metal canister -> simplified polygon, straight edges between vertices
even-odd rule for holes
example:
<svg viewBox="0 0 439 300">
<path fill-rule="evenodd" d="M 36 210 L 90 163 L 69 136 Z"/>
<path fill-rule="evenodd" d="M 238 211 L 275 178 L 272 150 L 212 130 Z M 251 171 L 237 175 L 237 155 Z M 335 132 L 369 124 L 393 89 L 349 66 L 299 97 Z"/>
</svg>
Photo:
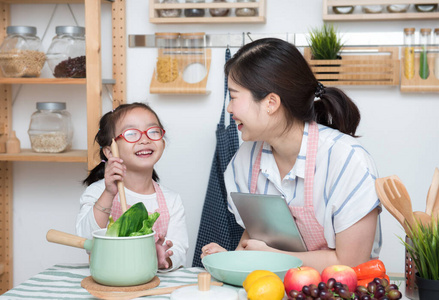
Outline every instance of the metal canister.
<svg viewBox="0 0 439 300">
<path fill-rule="evenodd" d="M 416 276 L 415 275 L 417 271 L 417 269 L 414 261 L 407 249 L 405 251 L 405 271 L 406 285 L 405 296 L 413 300 L 417 300 L 419 299 L 418 290 L 415 280 L 416 280 Z M 411 239 L 407 236 L 406 235 L 405 240 L 405 241 L 408 245 L 413 246 Z"/>
</svg>

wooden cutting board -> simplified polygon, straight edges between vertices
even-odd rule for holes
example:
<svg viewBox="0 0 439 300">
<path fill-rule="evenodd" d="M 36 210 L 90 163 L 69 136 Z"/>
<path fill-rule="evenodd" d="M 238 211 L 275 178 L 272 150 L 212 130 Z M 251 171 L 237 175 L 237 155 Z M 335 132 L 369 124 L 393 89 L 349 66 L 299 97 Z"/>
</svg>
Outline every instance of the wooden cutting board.
<svg viewBox="0 0 439 300">
<path fill-rule="evenodd" d="M 100 284 L 93 280 L 92 276 L 88 276 L 81 281 L 81 286 L 86 289 L 89 290 L 101 291 L 108 292 L 128 292 L 141 291 L 151 289 L 157 287 L 160 283 L 160 279 L 156 276 L 150 281 L 144 284 L 124 287 L 108 286 Z"/>
</svg>

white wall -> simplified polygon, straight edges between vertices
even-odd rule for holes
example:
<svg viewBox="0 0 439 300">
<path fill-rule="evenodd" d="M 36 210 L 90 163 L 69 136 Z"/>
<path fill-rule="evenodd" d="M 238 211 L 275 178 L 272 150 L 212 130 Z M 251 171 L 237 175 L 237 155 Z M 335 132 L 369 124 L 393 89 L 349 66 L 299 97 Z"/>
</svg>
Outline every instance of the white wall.
<svg viewBox="0 0 439 300">
<path fill-rule="evenodd" d="M 168 141 L 165 153 L 157 167 L 162 183 L 180 193 L 185 204 L 190 241 L 187 265 L 191 265 L 215 144 L 215 129 L 220 115 L 223 98 L 223 76 L 222 71 L 225 49 L 213 49 L 211 70 L 208 82 L 209 95 L 195 96 L 177 96 L 150 95 L 149 88 L 157 49 L 129 48 L 127 52 L 127 90 L 128 102 L 148 101 L 160 116 L 167 131 Z M 361 141 L 375 158 L 381 176 L 397 174 L 406 185 L 413 201 L 414 210 L 424 210 L 427 191 L 435 168 L 439 163 L 439 134 L 437 116 L 439 109 L 439 94 L 424 93 L 402 94 L 397 87 L 366 86 L 346 88 L 347 93 L 356 101 L 362 113 L 362 120 L 359 130 Z M 13 191 L 14 199 L 13 208 L 14 286 L 20 284 L 31 276 L 56 263 L 86 262 L 88 258 L 83 250 L 49 243 L 45 238 L 47 230 L 51 228 L 73 233 L 76 215 L 79 208 L 79 198 L 84 188 L 80 183 L 86 175 L 86 164 L 59 163 L 15 162 L 13 169 L 14 186 Z M 157 31 L 223 33 L 257 32 L 262 33 L 306 33 L 309 28 L 322 24 L 322 1 L 274 0 L 267 2 L 267 24 L 249 24 L 157 25 L 148 23 L 148 0 L 129 0 L 127 4 L 127 34 L 152 34 Z M 13 117 L 13 127 L 24 148 L 31 148 L 26 130 L 37 101 L 65 101 L 73 119 L 75 129 L 74 148 L 86 148 L 85 87 L 27 85 L 22 87 L 14 104 Z M 404 272 L 404 249 L 397 237 L 404 235 L 395 220 L 384 210 L 382 217 L 384 240 L 381 258 L 390 272 Z M 366 32 L 372 41 L 374 33 L 382 32 L 402 32 L 404 27 L 437 27 L 437 22 L 425 20 L 412 21 L 349 22 L 337 24 L 341 32 L 353 33 Z M 41 5 L 12 5 L 12 25 L 32 25 L 38 27 L 38 35 L 42 36 L 55 5 Z M 107 4 L 103 10 L 103 73 L 106 78 L 111 77 L 111 9 Z M 60 5 L 43 42 L 47 50 L 57 25 L 75 25 L 66 5 Z M 83 5 L 71 5 L 80 26 L 84 24 Z M 111 104 L 104 91 L 104 113 L 110 109 Z M 14 85 L 14 96 L 20 87 Z M 44 75 L 50 74 L 46 65 Z"/>
</svg>

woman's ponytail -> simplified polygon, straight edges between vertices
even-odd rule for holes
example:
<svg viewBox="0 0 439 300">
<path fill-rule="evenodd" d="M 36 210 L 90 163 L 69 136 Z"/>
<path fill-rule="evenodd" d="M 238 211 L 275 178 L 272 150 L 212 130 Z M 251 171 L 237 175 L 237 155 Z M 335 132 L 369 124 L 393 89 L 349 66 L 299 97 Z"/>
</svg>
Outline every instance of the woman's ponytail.
<svg viewBox="0 0 439 300">
<path fill-rule="evenodd" d="M 336 129 L 346 134 L 356 137 L 355 133 L 360 121 L 361 117 L 358 107 L 355 104 L 342 90 L 334 87 L 324 87 L 324 92 L 319 94 L 320 100 L 314 101 L 314 109 L 316 116 L 316 122 L 323 125 Z"/>
</svg>

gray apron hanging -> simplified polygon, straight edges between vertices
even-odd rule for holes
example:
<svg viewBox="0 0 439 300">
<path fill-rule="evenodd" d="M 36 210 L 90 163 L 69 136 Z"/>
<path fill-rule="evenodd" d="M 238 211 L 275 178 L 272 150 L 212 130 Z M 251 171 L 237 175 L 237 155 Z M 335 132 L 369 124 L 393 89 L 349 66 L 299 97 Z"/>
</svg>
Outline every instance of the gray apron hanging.
<svg viewBox="0 0 439 300">
<path fill-rule="evenodd" d="M 226 128 L 225 124 L 226 102 L 228 91 L 227 76 L 224 82 L 224 103 L 219 124 L 217 126 L 216 135 L 217 143 L 212 165 L 207 191 L 203 208 L 197 240 L 192 266 L 195 267 L 203 267 L 200 257 L 202 247 L 207 244 L 213 242 L 217 243 L 228 250 L 233 250 L 237 247 L 243 232 L 243 228 L 238 225 L 233 214 L 228 211 L 227 198 L 227 194 L 224 181 L 224 172 L 228 164 L 239 147 L 239 139 L 236 124 L 230 115 L 230 123 Z M 226 48 L 226 61 L 231 58 L 230 49 Z"/>
</svg>

